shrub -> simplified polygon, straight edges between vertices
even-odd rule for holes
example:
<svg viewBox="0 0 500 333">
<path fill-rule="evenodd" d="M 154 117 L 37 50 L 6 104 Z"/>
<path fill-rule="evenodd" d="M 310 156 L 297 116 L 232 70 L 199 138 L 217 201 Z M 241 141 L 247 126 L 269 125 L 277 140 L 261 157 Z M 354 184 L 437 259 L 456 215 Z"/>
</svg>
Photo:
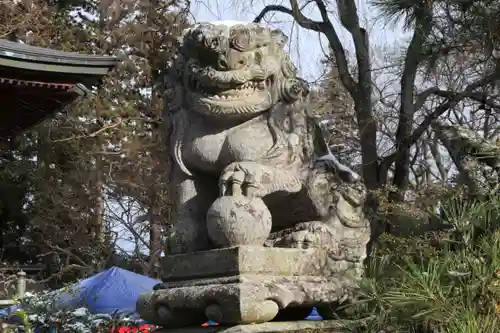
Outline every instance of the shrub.
<svg viewBox="0 0 500 333">
<path fill-rule="evenodd" d="M 140 321 L 127 318 L 117 318 L 119 316 L 103 314 L 92 314 L 85 308 L 81 308 L 71 311 L 59 311 L 54 309 L 55 299 L 53 292 L 44 292 L 36 294 L 31 294 L 20 300 L 20 308 L 24 309 L 20 313 L 28 318 L 28 328 L 56 328 L 58 333 L 89 333 L 110 332 L 111 328 L 116 328 L 124 326 L 138 326 Z"/>
<path fill-rule="evenodd" d="M 495 197 L 481 202 L 451 198 L 442 203 L 441 217 L 454 228 L 444 232 L 429 232 L 420 236 L 401 238 L 385 235 L 380 238 L 368 263 L 365 276 L 361 284 L 357 301 L 352 305 L 358 315 L 365 317 L 369 314 L 367 332 L 413 332 L 430 333 L 441 332 L 445 333 L 500 332 L 500 230 L 500 197 Z"/>
</svg>

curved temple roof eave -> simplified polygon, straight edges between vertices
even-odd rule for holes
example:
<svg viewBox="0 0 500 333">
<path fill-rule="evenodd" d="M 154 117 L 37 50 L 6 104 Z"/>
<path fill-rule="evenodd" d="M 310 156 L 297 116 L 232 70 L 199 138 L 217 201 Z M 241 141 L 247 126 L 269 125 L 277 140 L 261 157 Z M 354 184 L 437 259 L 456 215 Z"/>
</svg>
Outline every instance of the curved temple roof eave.
<svg viewBox="0 0 500 333">
<path fill-rule="evenodd" d="M 0 130 L 0 138 L 14 137 L 28 130 L 45 119 L 49 118 L 56 112 L 62 109 L 75 100 L 87 96 L 93 86 L 100 84 L 102 79 L 118 64 L 119 60 L 115 57 L 106 56 L 84 55 L 76 53 L 57 51 L 4 40 L 0 40 L 0 86 L 4 86 L 3 94 L 10 111 L 1 119 Z M 21 92 L 26 91 L 29 96 L 34 88 L 41 98 L 31 98 L 24 96 Z M 9 94 L 10 89 L 17 89 L 17 93 Z M 5 116 L 8 114 L 15 114 L 16 116 Z"/>
<path fill-rule="evenodd" d="M 116 66 L 118 59 L 112 56 L 104 56 L 81 54 L 73 52 L 67 52 L 48 49 L 0 39 L 0 59 L 5 59 L 13 61 L 23 61 L 37 63 L 42 63 L 54 65 L 65 66 L 105 68 L 110 69 Z"/>
</svg>

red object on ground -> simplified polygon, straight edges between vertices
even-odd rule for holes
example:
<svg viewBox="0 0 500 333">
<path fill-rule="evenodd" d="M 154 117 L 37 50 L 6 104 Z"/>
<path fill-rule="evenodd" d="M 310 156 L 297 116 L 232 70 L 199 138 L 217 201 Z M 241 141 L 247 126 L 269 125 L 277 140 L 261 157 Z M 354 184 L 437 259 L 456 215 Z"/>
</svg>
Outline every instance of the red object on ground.
<svg viewBox="0 0 500 333">
<path fill-rule="evenodd" d="M 146 324 L 137 327 L 131 326 L 123 326 L 118 328 L 114 328 L 110 329 L 110 333 L 148 333 L 157 328 L 155 327 L 157 326 Z M 201 325 L 202 327 L 217 326 L 220 324 L 218 323 L 212 324 L 212 325 L 208 322 L 205 323 Z"/>
<path fill-rule="evenodd" d="M 151 331 L 156 328 L 156 326 L 145 324 L 137 327 L 131 326 L 123 326 L 116 329 L 114 328 L 110 330 L 110 333 L 147 333 Z"/>
</svg>

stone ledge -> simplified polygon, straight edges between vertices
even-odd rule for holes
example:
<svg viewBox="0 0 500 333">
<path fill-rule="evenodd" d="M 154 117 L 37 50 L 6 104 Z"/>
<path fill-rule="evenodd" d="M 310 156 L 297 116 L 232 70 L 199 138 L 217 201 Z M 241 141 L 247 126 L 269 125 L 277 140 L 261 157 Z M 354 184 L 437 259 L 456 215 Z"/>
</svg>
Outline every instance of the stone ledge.
<svg viewBox="0 0 500 333">
<path fill-rule="evenodd" d="M 158 329 L 151 333 L 349 333 L 353 331 L 347 329 L 343 322 L 336 320 L 329 320 L 327 321 L 303 321 L 281 322 L 268 322 L 260 324 L 248 325 L 239 325 L 231 327 L 198 327 L 178 329 Z"/>
<path fill-rule="evenodd" d="M 247 274 L 254 274 L 278 276 L 337 276 L 341 272 L 345 272 L 350 264 L 341 258 L 336 257 L 324 249 L 309 249 L 275 248 L 252 246 L 240 246 L 200 252 L 167 256 L 162 259 L 162 280 L 166 282 L 184 280 L 215 277 L 232 276 Z"/>
<path fill-rule="evenodd" d="M 238 277 L 239 282 L 221 281 L 211 284 L 201 284 L 199 280 L 194 280 L 163 283 L 169 287 L 141 295 L 137 303 L 137 310 L 143 319 L 155 325 L 167 328 L 196 327 L 208 319 L 225 326 L 232 325 L 244 325 L 268 322 L 281 315 L 286 316 L 283 320 L 301 320 L 307 316 L 304 311 L 308 313 L 315 306 L 335 308 L 337 303 L 349 298 L 350 293 L 356 282 L 343 276 L 332 277 L 290 276 L 251 276 L 245 275 Z M 334 319 L 335 317 L 322 313 L 324 319 Z"/>
<path fill-rule="evenodd" d="M 252 246 L 240 246 L 229 248 L 169 256 L 163 259 L 163 283 L 156 286 L 153 292 L 142 295 L 137 302 L 137 309 L 143 319 L 151 323 L 168 329 L 201 325 L 207 318 L 224 326 L 256 324 L 270 321 L 280 316 L 287 316 L 282 320 L 301 320 L 306 316 L 303 311 L 314 306 L 334 306 L 348 298 L 357 281 L 350 266 L 356 264 L 340 260 L 325 249 L 308 249 L 272 248 Z M 335 319 L 335 317 L 322 316 L 326 319 Z"/>
</svg>

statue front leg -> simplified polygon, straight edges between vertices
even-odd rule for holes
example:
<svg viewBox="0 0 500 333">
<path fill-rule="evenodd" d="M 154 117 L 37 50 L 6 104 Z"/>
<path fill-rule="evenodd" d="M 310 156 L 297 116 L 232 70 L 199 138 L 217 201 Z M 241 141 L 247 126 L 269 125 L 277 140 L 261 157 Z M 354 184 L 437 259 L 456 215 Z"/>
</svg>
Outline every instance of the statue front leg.
<svg viewBox="0 0 500 333">
<path fill-rule="evenodd" d="M 224 169 L 219 180 L 220 196 L 230 195 L 235 196 L 242 195 L 250 197 L 263 197 L 269 194 L 277 192 L 296 193 L 302 189 L 302 183 L 296 170 L 265 165 L 258 162 L 247 161 L 237 162 L 232 163 Z"/>
<path fill-rule="evenodd" d="M 166 253 L 173 254 L 187 253 L 209 249 L 212 246 L 208 236 L 206 225 L 206 216 L 208 209 L 217 196 L 217 187 L 215 182 L 210 179 L 185 175 L 179 168 L 175 167 L 171 180 L 170 190 L 174 200 L 173 204 L 174 208 L 172 223 L 167 238 L 167 246 Z"/>
</svg>

